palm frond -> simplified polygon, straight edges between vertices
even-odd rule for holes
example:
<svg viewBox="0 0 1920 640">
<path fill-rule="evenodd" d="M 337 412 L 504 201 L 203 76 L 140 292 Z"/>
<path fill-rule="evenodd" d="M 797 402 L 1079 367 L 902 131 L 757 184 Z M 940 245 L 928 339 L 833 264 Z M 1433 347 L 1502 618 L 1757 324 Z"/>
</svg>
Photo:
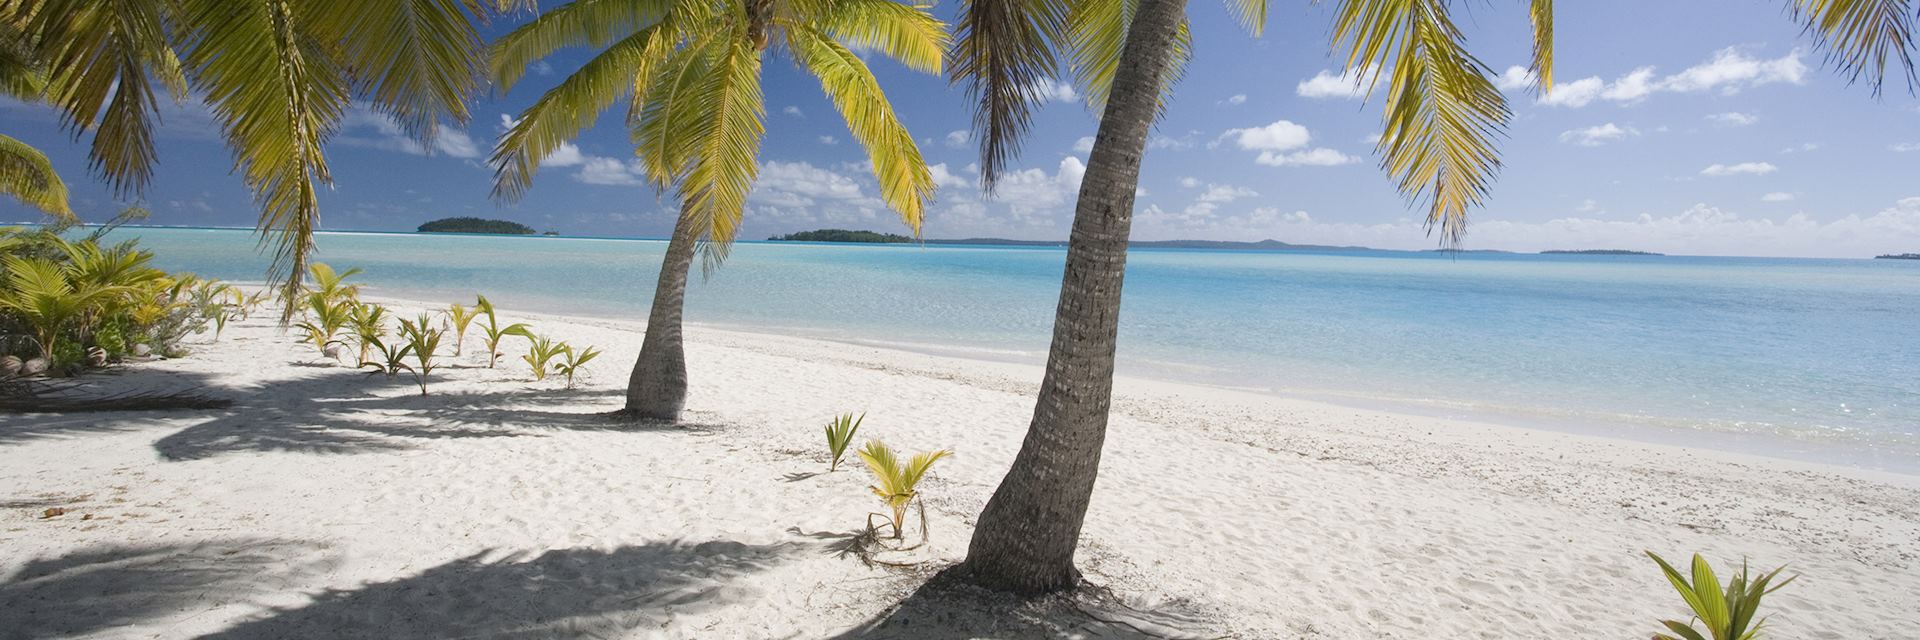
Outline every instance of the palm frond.
<svg viewBox="0 0 1920 640">
<path fill-rule="evenodd" d="M 1553 79 L 1553 51 L 1554 11 L 1553 0 L 1531 0 L 1529 7 L 1529 16 L 1533 31 L 1532 68 L 1536 78 L 1536 88 L 1543 93 L 1551 91 Z"/>
<path fill-rule="evenodd" d="M 1075 84 L 1095 114 L 1103 114 L 1115 79 L 1122 51 L 1140 0 L 1077 0 L 1068 13 L 1065 41 L 1072 61 Z M 1163 80 L 1159 99 L 1162 110 L 1171 96 L 1173 88 L 1183 76 L 1186 65 L 1191 60 L 1191 35 L 1188 23 L 1183 20 L 1177 30 L 1171 53 L 1173 57 L 1169 72 Z M 1246 6 L 1239 9 L 1264 15 L 1264 3 L 1260 0 L 1247 0 L 1248 4 L 1259 3 L 1258 7 Z"/>
<path fill-rule="evenodd" d="M 700 235 L 704 269 L 711 270 L 724 260 L 744 210 L 746 198 L 757 176 L 759 147 L 764 134 L 764 105 L 760 82 L 761 53 L 747 37 L 716 39 L 707 54 L 714 57 L 713 67 L 694 98 L 703 117 L 693 123 L 689 136 L 698 147 L 680 184 L 680 196 L 689 206 L 684 215 L 694 215 Z"/>
<path fill-rule="evenodd" d="M 926 204 L 932 199 L 935 188 L 932 176 L 912 136 L 900 121 L 872 73 L 854 53 L 820 32 L 802 28 L 787 28 L 788 44 L 798 62 L 820 80 L 823 89 L 842 116 L 853 135 L 867 150 L 883 199 L 900 214 L 904 221 L 918 236 Z"/>
<path fill-rule="evenodd" d="M 1437 229 L 1443 244 L 1456 247 L 1466 231 L 1468 208 L 1481 204 L 1500 163 L 1494 137 L 1502 133 L 1510 113 L 1504 97 L 1489 81 L 1487 67 L 1465 50 L 1462 34 L 1450 19 L 1447 0 L 1343 0 L 1336 13 L 1332 41 L 1347 48 L 1346 68 L 1351 73 L 1371 66 L 1390 70 L 1384 129 L 1376 150 L 1382 154 L 1381 164 L 1407 198 L 1428 198 L 1427 226 L 1430 232 Z"/>
<path fill-rule="evenodd" d="M 1878 94 L 1892 62 L 1897 64 L 1896 74 L 1903 70 L 1910 87 L 1920 80 L 1914 61 L 1916 23 L 1920 18 L 1911 0 L 1792 0 L 1791 13 L 1826 53 L 1827 60 L 1856 81 L 1864 78 Z"/>
<path fill-rule="evenodd" d="M 1259 37 L 1263 35 L 1265 22 L 1268 14 L 1268 0 L 1225 0 L 1227 7 L 1238 23 L 1254 37 Z M 1549 0 L 1535 0 L 1539 1 L 1551 1 Z"/>
<path fill-rule="evenodd" d="M 1034 106 L 1041 101 L 1040 88 L 1055 77 L 1058 64 L 1052 47 L 1063 37 L 1069 5 L 1065 0 L 963 0 L 959 12 L 958 36 L 949 67 L 950 82 L 964 84 L 975 103 L 973 129 L 980 146 L 980 164 L 983 187 L 991 191 L 1008 163 L 1018 155 L 1021 139 L 1030 128 Z"/>
<path fill-rule="evenodd" d="M 631 90 L 633 80 L 642 68 L 657 63 L 655 58 L 665 51 L 654 45 L 655 39 L 674 37 L 670 28 L 656 25 L 639 30 L 609 47 L 544 94 L 518 118 L 496 145 L 490 160 L 495 168 L 494 197 L 513 201 L 525 194 L 543 158 L 593 123 L 604 110 Z"/>
<path fill-rule="evenodd" d="M 695 41 L 679 48 L 660 64 L 642 92 L 636 94 L 635 103 L 639 108 L 629 112 L 628 126 L 638 156 L 646 173 L 654 184 L 662 187 L 673 184 L 685 173 L 698 151 L 699 139 L 693 134 L 696 124 L 706 118 L 706 103 L 702 101 L 704 83 L 712 72 L 713 60 L 706 52 L 710 44 Z"/>
<path fill-rule="evenodd" d="M 0 3 L 0 94 L 27 102 L 42 101 L 46 78 L 45 71 L 34 58 L 33 47 L 28 35 L 22 31 L 17 22 L 23 22 L 25 18 L 12 15 L 13 8 Z"/>
<path fill-rule="evenodd" d="M 0 192 L 14 197 L 26 204 L 42 211 L 61 222 L 72 223 L 78 221 L 69 207 L 67 188 L 46 156 L 28 144 L 4 135 L 0 135 Z"/>
<path fill-rule="evenodd" d="M 485 49 L 468 12 L 485 10 L 457 0 L 330 0 L 316 4 L 306 27 L 319 40 L 339 43 L 343 60 L 354 75 L 356 93 L 368 96 L 377 110 L 389 116 L 403 132 L 430 145 L 442 118 L 462 124 L 470 119 L 469 100 L 475 94 L 484 64 Z"/>
<path fill-rule="evenodd" d="M 288 0 L 181 0 L 186 61 L 221 123 L 244 180 L 262 208 L 260 223 L 261 242 L 276 247 L 269 280 L 280 280 L 286 300 L 296 300 L 319 218 L 318 186 L 332 182 L 322 148 L 335 129 L 350 95 L 342 62 L 334 57 L 337 43 L 320 42 L 302 29 L 303 9 L 317 3 L 295 3 Z M 282 322 L 289 320 L 296 307 L 290 304 L 284 308 Z"/>
<path fill-rule="evenodd" d="M 911 5 L 891 0 L 839 0 L 829 4 L 828 14 L 815 20 L 804 20 L 788 25 L 787 29 L 808 28 L 817 25 L 836 40 L 852 48 L 876 50 L 913 70 L 941 74 L 943 60 L 950 41 L 944 24 L 931 13 L 929 5 Z"/>
<path fill-rule="evenodd" d="M 94 131 L 89 153 L 90 167 L 122 195 L 141 192 L 151 178 L 155 157 L 152 134 L 158 106 L 153 84 L 157 79 L 176 99 L 184 98 L 186 82 L 169 45 L 165 14 L 168 3 L 145 0 L 20 0 L 10 12 L 25 19 L 22 32 L 35 35 L 33 57 L 45 72 L 44 99 L 60 111 L 64 126 L 75 134 Z"/>
<path fill-rule="evenodd" d="M 532 64 L 563 48 L 583 46 L 601 47 L 618 39 L 624 39 L 660 20 L 675 3 L 671 0 L 577 0 L 546 12 L 498 39 L 491 49 L 489 60 L 490 75 L 501 93 L 510 90 Z"/>
</svg>

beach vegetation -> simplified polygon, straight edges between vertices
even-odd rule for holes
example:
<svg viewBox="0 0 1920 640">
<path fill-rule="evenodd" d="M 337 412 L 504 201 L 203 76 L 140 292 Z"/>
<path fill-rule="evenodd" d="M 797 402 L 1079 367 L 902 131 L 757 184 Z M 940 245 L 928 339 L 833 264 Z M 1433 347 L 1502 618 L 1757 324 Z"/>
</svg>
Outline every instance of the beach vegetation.
<svg viewBox="0 0 1920 640">
<path fill-rule="evenodd" d="M 6 287 L 0 290 L 0 309 L 4 309 L 13 320 L 25 325 L 39 350 L 40 357 L 55 365 L 73 361 L 73 357 L 61 358 L 62 339 L 73 335 L 84 318 L 104 308 L 113 300 L 130 292 L 126 287 L 89 282 L 78 277 L 75 267 L 47 258 L 8 255 L 0 258 L 0 264 L 5 267 Z"/>
<path fill-rule="evenodd" d="M 903 464 L 892 449 L 878 440 L 873 440 L 857 453 L 865 462 L 875 481 L 869 489 L 886 504 L 890 511 L 887 522 L 893 530 L 893 538 L 899 541 L 903 536 L 903 528 L 908 508 L 918 497 L 917 485 L 935 462 L 951 454 L 950 449 L 919 453 Z M 925 536 L 924 506 L 922 512 L 922 531 Z"/>
<path fill-rule="evenodd" d="M 420 389 L 423 396 L 428 394 L 427 381 L 433 370 L 439 367 L 435 359 L 445 333 L 444 329 L 434 324 L 429 314 L 421 313 L 414 320 L 401 319 L 400 336 L 406 340 L 405 351 L 410 353 L 414 359 L 412 366 L 406 368 L 413 376 Z"/>
<path fill-rule="evenodd" d="M 830 465 L 829 472 L 835 471 L 844 454 L 864 420 L 864 413 L 857 418 L 850 412 L 836 417 L 825 426 L 825 432 L 830 454 Z"/>
<path fill-rule="evenodd" d="M 527 338 L 529 342 L 528 351 L 523 357 L 524 361 L 528 363 L 536 380 L 544 380 L 549 372 L 549 364 L 556 358 L 572 349 L 564 342 L 556 342 L 547 337 L 529 334 Z"/>
<path fill-rule="evenodd" d="M 358 361 L 363 362 L 367 360 L 371 345 L 380 342 L 387 334 L 388 308 L 383 305 L 352 302 L 349 317 L 350 330 L 358 347 Z"/>
<path fill-rule="evenodd" d="M 451 303 L 446 313 L 450 323 L 452 332 L 455 337 L 455 350 L 452 356 L 457 357 L 462 356 L 464 337 L 476 315 L 476 310 L 464 306 L 458 303 Z"/>
<path fill-rule="evenodd" d="M 1687 605 L 1694 617 L 1689 621 L 1665 620 L 1660 621 L 1672 634 L 1654 633 L 1655 640 L 1753 640 L 1759 637 L 1766 617 L 1756 617 L 1763 597 L 1792 583 L 1798 575 L 1774 583 L 1784 567 L 1751 578 L 1744 560 L 1738 574 L 1731 576 L 1724 588 L 1708 562 L 1699 553 L 1693 556 L 1690 574 L 1681 572 L 1655 553 L 1647 550 L 1646 554 L 1657 563 L 1665 576 Z M 1695 626 L 1704 627 L 1706 633 L 1696 630 Z"/>
<path fill-rule="evenodd" d="M 576 376 L 583 372 L 583 367 L 602 353 L 594 347 L 589 346 L 583 349 L 567 348 L 564 354 L 564 360 L 555 366 L 556 372 L 564 375 L 567 390 L 575 388 Z"/>
<path fill-rule="evenodd" d="M 397 341 L 390 344 L 383 340 L 376 338 L 370 342 L 370 348 L 363 349 L 363 355 L 358 367 L 372 370 L 369 374 L 376 373 L 383 374 L 388 378 L 394 377 L 402 370 L 412 370 L 406 359 L 411 355 L 411 345 Z M 377 355 L 379 359 L 368 359 L 366 355 Z"/>
<path fill-rule="evenodd" d="M 332 357 L 330 352 L 344 344 L 341 338 L 342 332 L 352 321 L 352 315 L 357 303 L 352 300 L 331 301 L 319 295 L 314 295 L 307 298 L 306 320 L 295 325 L 303 334 L 305 342 L 312 345 L 325 357 Z"/>
<path fill-rule="evenodd" d="M 918 72 L 939 73 L 950 38 L 929 4 L 879 0 L 867 2 L 809 2 L 802 0 L 769 0 L 678 3 L 616 0 L 572 2 L 553 7 L 498 39 L 491 47 L 490 78 L 501 93 L 512 90 L 532 65 L 565 50 L 589 45 L 599 50 L 514 118 L 489 161 L 495 168 L 494 197 L 511 201 L 526 194 L 542 161 L 595 122 L 599 114 L 619 102 L 628 106 L 626 120 L 645 179 L 660 190 L 673 190 L 681 206 L 657 280 L 640 355 L 636 360 L 623 414 L 636 418 L 675 421 L 686 400 L 687 378 L 681 332 L 687 275 L 698 249 L 709 272 L 724 260 L 759 172 L 766 111 L 762 87 L 762 62 L 769 47 L 782 52 L 802 71 L 814 77 L 864 150 L 884 200 L 918 236 L 923 212 L 934 192 L 935 182 L 911 133 L 904 126 L 863 56 L 886 56 Z"/>
<path fill-rule="evenodd" d="M 27 356 L 38 363 L 21 369 L 62 375 L 105 365 L 124 357 L 146 355 L 142 349 L 176 355 L 183 353 L 176 343 L 187 334 L 203 331 L 209 319 L 197 304 L 201 298 L 222 290 L 227 285 L 182 274 L 173 276 L 151 266 L 153 255 L 130 241 L 109 245 L 101 244 L 102 228 L 75 240 L 65 236 L 71 225 L 57 224 L 30 230 L 0 227 L 0 355 Z M 116 219 L 116 223 L 144 213 L 131 208 Z"/>
<path fill-rule="evenodd" d="M 310 282 L 307 296 L 310 300 L 316 298 L 329 303 L 357 299 L 361 286 L 356 283 L 347 283 L 348 279 L 365 271 L 359 267 L 351 268 L 344 271 L 337 271 L 327 263 L 313 263 L 309 268 L 309 278 Z"/>
<path fill-rule="evenodd" d="M 490 301 L 483 296 L 478 296 L 475 308 L 477 315 L 486 319 L 481 328 L 485 337 L 488 359 L 488 367 L 493 368 L 502 354 L 499 347 L 501 342 L 509 336 L 518 336 L 533 339 L 533 335 L 527 325 L 521 322 L 500 327 L 495 308 Z"/>
<path fill-rule="evenodd" d="M 475 217 L 453 217 L 433 220 L 419 225 L 417 231 L 421 233 L 456 233 L 510 235 L 532 235 L 536 233 L 534 229 L 523 224 L 511 221 L 479 218 Z"/>
</svg>

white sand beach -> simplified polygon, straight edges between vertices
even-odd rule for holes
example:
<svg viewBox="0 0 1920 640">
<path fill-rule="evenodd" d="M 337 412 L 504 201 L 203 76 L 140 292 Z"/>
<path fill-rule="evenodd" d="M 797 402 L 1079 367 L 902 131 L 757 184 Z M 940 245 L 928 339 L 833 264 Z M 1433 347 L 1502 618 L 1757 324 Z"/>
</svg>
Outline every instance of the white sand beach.
<svg viewBox="0 0 1920 640">
<path fill-rule="evenodd" d="M 1699 550 L 1723 569 L 1747 556 L 1761 569 L 1785 563 L 1800 579 L 1768 600 L 1773 638 L 1920 639 L 1920 480 L 1906 476 L 1346 407 L 1122 378 L 1079 560 L 1089 579 L 1112 596 L 1016 606 L 917 591 L 929 574 L 964 557 L 972 521 L 1007 468 L 1027 426 L 1040 369 L 694 326 L 687 343 L 692 385 L 685 427 L 631 426 L 593 415 L 616 408 L 641 336 L 639 325 L 503 310 L 503 320 L 531 322 L 539 333 L 606 349 L 578 390 L 531 379 L 515 337 L 497 369 L 487 369 L 472 334 L 457 367 L 437 371 L 424 398 L 406 377 L 390 380 L 329 362 L 260 316 L 188 342 L 190 358 L 132 364 L 94 378 L 102 388 L 202 387 L 237 404 L 213 411 L 0 416 L 0 638 L 820 638 L 825 637 L 1644 638 L 1684 607 L 1642 549 L 1679 560 Z M 874 565 L 838 551 L 880 506 L 857 459 L 828 474 L 821 424 L 844 411 L 868 413 L 861 434 L 910 451 L 953 448 L 922 485 L 931 543 Z"/>
</svg>

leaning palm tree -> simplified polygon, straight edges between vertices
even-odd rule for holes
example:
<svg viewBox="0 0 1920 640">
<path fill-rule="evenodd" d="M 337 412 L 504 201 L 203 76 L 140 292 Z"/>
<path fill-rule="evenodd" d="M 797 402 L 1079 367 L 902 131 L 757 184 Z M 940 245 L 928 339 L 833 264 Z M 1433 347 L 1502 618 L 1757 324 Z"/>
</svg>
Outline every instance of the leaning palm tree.
<svg viewBox="0 0 1920 640">
<path fill-rule="evenodd" d="M 916 70 L 939 74 L 947 39 L 944 26 L 923 6 L 885 0 L 578 0 L 546 13 L 502 38 L 493 46 L 492 76 L 503 92 L 513 87 L 528 65 L 566 46 L 594 46 L 603 50 L 526 109 L 496 145 L 492 159 L 496 167 L 495 197 L 514 200 L 528 191 L 541 160 L 595 121 L 598 115 L 624 96 L 628 100 L 627 123 L 644 174 L 657 189 L 674 189 L 680 209 L 658 277 L 642 348 L 630 378 L 624 414 L 637 418 L 676 420 L 684 404 L 688 384 L 680 329 L 687 278 L 698 244 L 708 270 L 719 264 L 736 232 L 758 170 L 759 145 L 765 128 L 760 69 L 764 51 L 775 44 L 816 79 L 868 154 L 883 199 L 916 234 L 935 185 L 918 148 L 856 49 L 873 50 Z"/>
<path fill-rule="evenodd" d="M 196 95 L 215 112 L 239 172 L 261 208 L 261 241 L 275 247 L 270 279 L 279 280 L 288 300 L 296 298 L 319 221 L 319 191 L 331 181 L 324 147 L 354 98 L 364 99 L 415 138 L 430 145 L 440 121 L 466 122 L 482 65 L 482 44 L 474 23 L 495 13 L 532 5 L 530 0 L 0 0 L 0 51 L 0 72 L 17 59 L 31 64 L 42 98 L 61 114 L 64 127 L 76 134 L 91 131 L 90 164 L 121 195 L 138 195 L 150 180 L 156 156 L 152 138 L 159 107 L 155 84 L 177 101 Z"/>
<path fill-rule="evenodd" d="M 952 78 L 971 87 L 984 184 L 989 188 L 1017 151 L 1041 82 L 1050 80 L 1059 66 L 1055 51 L 1063 51 L 1101 118 L 1078 198 L 1048 361 L 1030 427 L 1015 460 L 979 518 L 959 573 L 979 584 L 1011 591 L 1040 592 L 1070 588 L 1079 582 L 1073 558 L 1097 473 L 1108 418 L 1124 268 L 1140 162 L 1156 112 L 1187 53 L 1184 23 L 1186 0 L 964 0 Z M 1488 80 L 1489 68 L 1467 51 L 1447 0 L 1340 0 L 1334 10 L 1333 43 L 1344 52 L 1347 73 L 1379 68 L 1385 84 L 1384 132 L 1376 148 L 1382 167 L 1406 196 L 1426 200 L 1427 224 L 1447 245 L 1457 245 L 1465 231 L 1468 210 L 1482 201 L 1500 164 L 1495 139 L 1510 118 L 1505 98 Z M 1794 15 L 1829 53 L 1830 63 L 1878 88 L 1891 60 L 1913 81 L 1914 16 L 1907 0 L 1791 0 Z M 1532 64 L 1539 91 L 1551 90 L 1553 0 L 1528 0 L 1534 43 Z M 1227 0 L 1232 11 L 1257 34 L 1266 14 L 1266 0 Z"/>
</svg>

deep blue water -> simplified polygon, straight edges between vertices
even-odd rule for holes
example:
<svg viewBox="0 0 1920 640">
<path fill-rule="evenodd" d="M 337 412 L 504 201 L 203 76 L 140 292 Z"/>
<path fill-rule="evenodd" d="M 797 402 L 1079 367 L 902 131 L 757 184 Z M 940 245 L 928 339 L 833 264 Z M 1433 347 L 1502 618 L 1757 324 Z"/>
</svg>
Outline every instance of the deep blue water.
<svg viewBox="0 0 1920 640">
<path fill-rule="evenodd" d="M 1283 253 L 1198 250 L 1135 250 L 1130 256 L 1121 338 L 1121 373 L 1451 415 L 1462 414 L 1641 438 L 1666 439 L 1905 470 L 1920 468 L 1920 261 L 1370 252 Z M 688 302 L 689 321 L 992 358 L 1038 362 L 1045 354 L 1065 251 L 1057 248 L 874 246 L 743 242 L 709 279 L 695 275 Z M 365 268 L 364 283 L 393 296 L 468 301 L 479 291 L 504 307 L 643 320 L 664 243 L 639 240 L 331 233 L 319 236 L 319 261 Z M 125 228 L 158 254 L 161 267 L 231 280 L 260 281 L 266 265 L 249 231 Z"/>
</svg>

